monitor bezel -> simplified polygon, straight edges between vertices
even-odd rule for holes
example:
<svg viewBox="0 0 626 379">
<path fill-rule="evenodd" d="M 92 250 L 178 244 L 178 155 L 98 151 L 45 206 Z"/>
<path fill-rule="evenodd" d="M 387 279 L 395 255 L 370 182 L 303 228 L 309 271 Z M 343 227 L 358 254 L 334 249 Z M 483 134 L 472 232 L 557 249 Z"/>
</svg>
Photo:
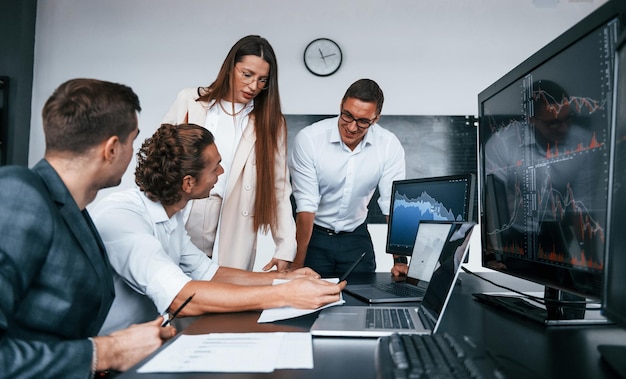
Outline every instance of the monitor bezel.
<svg viewBox="0 0 626 379">
<path fill-rule="evenodd" d="M 617 251 L 613 237 L 624 239 L 623 232 L 618 229 L 620 225 L 615 218 L 620 215 L 614 207 L 614 199 L 617 195 L 614 191 L 615 159 L 615 152 L 619 106 L 614 106 L 612 114 L 611 153 L 609 172 L 608 218 L 607 225 L 605 257 L 604 282 L 602 301 L 602 314 L 610 320 L 626 328 L 626 301 L 624 297 L 625 289 L 623 285 L 626 280 L 624 273 L 626 265 L 626 251 Z M 626 32 L 623 32 L 616 46 L 614 86 L 617 89 L 620 79 L 619 75 L 620 53 L 626 58 Z M 615 104 L 619 104 L 619 91 L 615 90 L 613 100 Z M 624 59 L 622 72 L 626 74 L 626 59 Z M 626 78 L 621 78 L 621 83 L 626 83 Z M 626 94 L 626 89 L 623 89 L 623 94 Z M 626 99 L 621 99 L 623 103 Z M 626 110 L 621 111 L 626 114 Z"/>
</svg>

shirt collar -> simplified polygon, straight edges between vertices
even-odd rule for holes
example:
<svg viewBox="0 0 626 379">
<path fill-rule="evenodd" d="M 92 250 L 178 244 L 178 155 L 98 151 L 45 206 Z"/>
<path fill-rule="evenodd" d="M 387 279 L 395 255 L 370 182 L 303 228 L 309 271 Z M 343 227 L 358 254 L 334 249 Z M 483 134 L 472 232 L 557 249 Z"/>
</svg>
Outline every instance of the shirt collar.
<svg viewBox="0 0 626 379">
<path fill-rule="evenodd" d="M 146 210 L 150 216 L 151 219 L 156 223 L 168 222 L 170 220 L 165 210 L 165 209 L 161 203 L 157 201 L 153 201 L 146 196 L 145 192 L 141 191 L 141 195 L 142 195 Z"/>
</svg>

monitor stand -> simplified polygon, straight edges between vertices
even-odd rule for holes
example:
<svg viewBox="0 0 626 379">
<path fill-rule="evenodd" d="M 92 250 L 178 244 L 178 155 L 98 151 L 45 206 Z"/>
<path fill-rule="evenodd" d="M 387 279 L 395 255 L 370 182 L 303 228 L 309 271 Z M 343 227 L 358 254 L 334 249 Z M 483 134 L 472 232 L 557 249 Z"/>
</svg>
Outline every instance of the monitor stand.
<svg viewBox="0 0 626 379">
<path fill-rule="evenodd" d="M 598 348 L 603 360 L 622 378 L 626 378 L 626 359 L 624 359 L 626 356 L 626 345 L 599 345 Z"/>
<path fill-rule="evenodd" d="M 473 294 L 476 299 L 482 302 L 502 308 L 521 316 L 542 324 L 551 326 L 566 325 L 588 325 L 605 324 L 610 323 L 605 317 L 601 315 L 600 304 L 596 305 L 592 303 L 584 304 L 555 304 L 560 301 L 578 301 L 582 302 L 586 300 L 585 298 L 546 286 L 543 296 L 543 300 L 548 300 L 548 305 L 545 306 L 527 299 L 521 295 L 512 292 L 504 293 L 477 293 Z M 533 296 L 541 295 L 532 293 Z"/>
</svg>

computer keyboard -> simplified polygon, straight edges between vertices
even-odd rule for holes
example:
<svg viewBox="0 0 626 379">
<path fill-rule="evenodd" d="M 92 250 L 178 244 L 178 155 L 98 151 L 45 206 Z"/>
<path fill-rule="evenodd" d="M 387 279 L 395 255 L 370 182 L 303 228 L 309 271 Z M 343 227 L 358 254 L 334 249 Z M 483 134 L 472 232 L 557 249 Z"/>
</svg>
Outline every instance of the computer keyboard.
<svg viewBox="0 0 626 379">
<path fill-rule="evenodd" d="M 418 287 L 411 286 L 407 286 L 397 283 L 377 283 L 373 285 L 374 287 L 389 293 L 402 297 L 419 297 L 424 296 L 425 290 Z"/>
<path fill-rule="evenodd" d="M 414 329 L 415 327 L 408 310 L 403 308 L 395 309 L 388 309 L 368 308 L 366 314 L 366 328 L 385 329 Z"/>
<path fill-rule="evenodd" d="M 448 334 L 392 334 L 394 335 L 379 338 L 376 353 L 376 363 L 378 378 L 408 379 L 445 378 L 505 378 L 505 374 L 498 370 L 494 361 L 484 353 L 480 352 L 478 348 L 465 342 L 461 343 Z"/>
</svg>

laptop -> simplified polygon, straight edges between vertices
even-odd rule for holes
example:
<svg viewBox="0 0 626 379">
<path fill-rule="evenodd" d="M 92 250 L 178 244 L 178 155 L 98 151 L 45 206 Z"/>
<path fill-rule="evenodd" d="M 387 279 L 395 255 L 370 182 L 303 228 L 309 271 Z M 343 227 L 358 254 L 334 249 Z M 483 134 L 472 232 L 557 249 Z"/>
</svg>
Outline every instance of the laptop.
<svg viewBox="0 0 626 379">
<path fill-rule="evenodd" d="M 369 303 L 375 304 L 380 303 L 413 302 L 422 300 L 438 262 L 446 259 L 444 245 L 450 233 L 454 222 L 448 221 L 421 220 L 419 225 L 413 246 L 413 252 L 409 263 L 407 277 L 403 282 L 393 281 L 383 283 L 347 285 L 344 291 L 349 294 Z"/>
<path fill-rule="evenodd" d="M 461 223 L 450 223 L 450 234 L 445 244 L 447 249 L 452 252 L 444 261 L 438 262 L 422 302 L 415 306 L 337 306 L 323 309 L 309 331 L 315 336 L 350 337 L 377 337 L 389 335 L 394 333 L 405 334 L 429 334 L 437 331 L 455 284 L 462 264 L 469 250 L 469 242 L 474 224 L 473 222 Z"/>
<path fill-rule="evenodd" d="M 420 220 L 436 220 L 469 221 L 473 220 L 475 179 L 475 175 L 467 173 L 454 175 L 412 179 L 396 180 L 392 184 L 385 250 L 387 254 L 403 255 L 408 256 L 412 253 Z"/>
</svg>

